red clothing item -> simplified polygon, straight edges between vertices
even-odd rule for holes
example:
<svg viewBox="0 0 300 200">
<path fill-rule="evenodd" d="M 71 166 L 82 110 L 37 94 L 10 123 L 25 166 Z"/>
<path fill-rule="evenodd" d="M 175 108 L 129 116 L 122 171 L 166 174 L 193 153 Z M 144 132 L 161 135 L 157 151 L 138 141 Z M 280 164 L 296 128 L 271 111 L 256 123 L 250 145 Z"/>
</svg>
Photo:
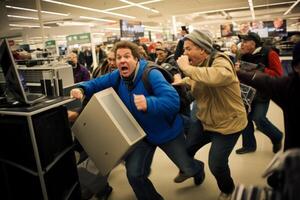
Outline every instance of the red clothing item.
<svg viewBox="0 0 300 200">
<path fill-rule="evenodd" d="M 279 77 L 283 75 L 283 70 L 280 59 L 278 55 L 275 51 L 271 50 L 270 51 L 268 55 L 268 60 L 269 66 L 265 67 L 264 72 L 269 75 L 273 77 Z"/>
</svg>

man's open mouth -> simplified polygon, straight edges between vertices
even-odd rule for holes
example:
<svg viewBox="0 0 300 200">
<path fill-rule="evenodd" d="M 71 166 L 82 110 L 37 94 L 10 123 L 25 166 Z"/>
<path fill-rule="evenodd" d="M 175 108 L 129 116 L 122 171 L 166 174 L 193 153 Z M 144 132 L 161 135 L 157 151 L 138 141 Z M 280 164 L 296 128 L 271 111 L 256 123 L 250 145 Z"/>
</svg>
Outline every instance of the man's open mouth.
<svg viewBox="0 0 300 200">
<path fill-rule="evenodd" d="M 121 70 L 124 74 L 125 73 L 129 71 L 129 68 L 128 67 L 124 65 L 125 66 L 121 66 Z"/>
</svg>

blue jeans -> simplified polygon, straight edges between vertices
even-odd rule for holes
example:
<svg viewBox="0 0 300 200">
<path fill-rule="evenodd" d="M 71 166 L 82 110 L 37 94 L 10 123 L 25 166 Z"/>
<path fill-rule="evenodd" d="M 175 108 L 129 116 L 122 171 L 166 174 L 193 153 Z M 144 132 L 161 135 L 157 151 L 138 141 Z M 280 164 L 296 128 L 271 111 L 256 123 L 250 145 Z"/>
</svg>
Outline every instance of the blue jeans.
<svg viewBox="0 0 300 200">
<path fill-rule="evenodd" d="M 209 151 L 209 157 L 208 162 L 210 170 L 216 179 L 219 189 L 223 192 L 228 194 L 233 192 L 235 186 L 233 180 L 231 176 L 230 169 L 228 163 L 228 158 L 232 151 L 241 133 L 241 132 L 236 133 L 227 135 L 224 135 L 220 133 L 208 131 L 204 131 L 201 123 L 198 119 L 197 121 L 192 121 L 190 129 L 187 135 L 187 139 L 188 151 L 191 156 L 194 156 L 199 149 L 205 145 L 211 142 L 211 147 Z"/>
<path fill-rule="evenodd" d="M 242 134 L 243 142 L 243 147 L 256 149 L 257 143 L 256 145 L 256 140 L 254 134 L 254 126 L 253 121 L 255 122 L 257 129 L 266 135 L 270 139 L 273 144 L 278 143 L 280 142 L 283 136 L 282 132 L 271 123 L 266 117 L 266 115 L 268 111 L 270 101 L 265 102 L 261 102 L 253 101 L 251 105 L 251 111 L 248 115 L 248 123 Z"/>
<path fill-rule="evenodd" d="M 148 178 L 150 173 L 150 169 L 154 154 L 157 146 L 150 143 L 146 141 L 141 141 L 135 148 L 127 157 L 125 160 L 126 162 L 127 177 L 132 188 L 138 200 L 162 200 L 163 198 L 155 189 L 152 183 Z M 166 143 L 159 145 L 159 146 L 175 164 L 178 168 L 186 174 L 192 176 L 196 174 L 201 170 L 203 170 L 201 165 L 189 156 L 186 149 L 186 145 L 184 137 L 185 135 L 181 134 L 174 139 Z"/>
</svg>

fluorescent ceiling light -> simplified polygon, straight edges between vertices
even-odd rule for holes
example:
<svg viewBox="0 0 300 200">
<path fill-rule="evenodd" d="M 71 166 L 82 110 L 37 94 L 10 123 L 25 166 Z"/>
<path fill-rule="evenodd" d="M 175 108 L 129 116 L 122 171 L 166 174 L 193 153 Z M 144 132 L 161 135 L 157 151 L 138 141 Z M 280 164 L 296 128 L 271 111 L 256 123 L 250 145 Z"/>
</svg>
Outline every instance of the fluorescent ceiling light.
<svg viewBox="0 0 300 200">
<path fill-rule="evenodd" d="M 40 28 L 40 26 L 36 25 L 28 25 L 14 24 L 9 24 L 9 26 L 16 27 L 22 27 L 35 28 Z"/>
<path fill-rule="evenodd" d="M 63 21 L 65 22 L 60 22 L 56 23 L 57 25 L 62 26 L 88 26 L 92 27 L 96 26 L 92 23 L 81 22 L 71 21 Z"/>
<path fill-rule="evenodd" d="M 33 9 L 32 9 L 21 7 L 12 6 L 6 5 L 5 7 L 7 8 L 21 10 L 33 12 L 38 12 L 37 10 Z M 47 14 L 57 15 L 62 16 L 68 16 L 71 14 L 60 13 L 56 12 L 44 11 L 43 10 L 40 12 Z"/>
<path fill-rule="evenodd" d="M 124 5 L 126 6 L 122 6 L 106 9 L 104 10 L 106 11 L 110 11 L 115 10 L 122 9 L 130 7 L 132 7 L 135 5 Z M 153 3 L 159 2 L 163 0 L 150 0 L 152 1 L 141 2 L 136 4 L 143 5 Z"/>
<path fill-rule="evenodd" d="M 287 15 L 300 1 L 300 0 L 297 0 L 284 14 L 285 15 Z"/>
<path fill-rule="evenodd" d="M 9 26 L 14 27 L 22 27 L 26 28 L 24 27 L 29 28 L 40 28 L 40 26 L 38 25 L 34 25 L 20 24 L 9 24 Z M 46 28 L 50 28 L 51 27 L 45 26 L 42 27 Z"/>
<path fill-rule="evenodd" d="M 54 12 L 48 11 L 41 11 L 42 13 L 49 14 L 57 15 L 62 16 L 68 16 L 71 14 L 69 13 L 67 14 Z"/>
<path fill-rule="evenodd" d="M 109 30 L 113 30 L 120 31 L 120 28 L 106 27 L 108 28 L 104 28 L 104 29 Z"/>
<path fill-rule="evenodd" d="M 149 8 L 139 4 L 131 2 L 127 0 L 118 0 L 120 1 L 128 4 L 134 6 L 147 10 L 151 11 L 155 13 L 159 13 L 159 11 Z"/>
<path fill-rule="evenodd" d="M 243 7 L 239 7 L 231 8 L 221 9 L 205 11 L 198 12 L 192 13 L 190 14 L 205 14 L 218 12 L 227 11 L 241 10 L 245 9 L 249 9 L 249 7 L 247 6 Z M 289 4 L 291 4 L 295 2 L 293 1 L 288 1 L 284 2 L 268 4 L 264 4 L 253 6 L 255 8 L 267 7 L 274 6 Z M 186 15 L 187 14 L 182 14 L 182 15 Z M 181 15 L 177 15 L 180 16 L 181 16 Z"/>
<path fill-rule="evenodd" d="M 29 17 L 25 16 L 13 15 L 6 15 L 11 18 L 16 18 L 27 19 L 38 20 L 38 18 L 36 17 Z"/>
<path fill-rule="evenodd" d="M 45 2 L 57 4 L 66 6 L 75 8 L 87 10 L 95 12 L 103 13 L 107 14 L 114 15 L 121 17 L 125 17 L 127 18 L 133 19 L 137 18 L 132 16 L 121 14 L 115 13 L 107 11 L 91 8 L 83 6 L 81 6 L 73 4 L 61 2 L 53 0 L 42 0 Z"/>
<path fill-rule="evenodd" d="M 117 22 L 115 20 L 111 20 L 99 18 L 90 17 L 84 16 L 80 16 L 81 19 L 88 19 L 97 21 L 110 22 Z"/>
</svg>

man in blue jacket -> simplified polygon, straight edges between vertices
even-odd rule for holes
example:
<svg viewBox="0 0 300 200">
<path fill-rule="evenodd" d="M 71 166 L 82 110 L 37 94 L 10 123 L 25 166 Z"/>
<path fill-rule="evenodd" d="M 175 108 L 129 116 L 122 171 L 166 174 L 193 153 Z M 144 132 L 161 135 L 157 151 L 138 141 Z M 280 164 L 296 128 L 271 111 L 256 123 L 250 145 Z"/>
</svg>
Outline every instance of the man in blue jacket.
<svg viewBox="0 0 300 200">
<path fill-rule="evenodd" d="M 175 89 L 167 82 L 162 74 L 158 70 L 154 69 L 149 72 L 148 80 L 151 85 L 152 90 L 151 94 L 146 90 L 142 81 L 142 76 L 143 72 L 147 66 L 147 61 L 140 59 L 138 48 L 136 44 L 126 41 L 116 43 L 115 48 L 116 62 L 118 69 L 101 77 L 80 84 L 80 88 L 71 90 L 71 96 L 80 100 L 85 96 L 89 98 L 95 93 L 107 88 L 113 87 L 123 102 L 134 117 L 147 134 L 146 139 L 139 143 L 135 149 L 125 159 L 128 180 L 138 200 L 162 200 L 163 198 L 155 189 L 148 177 L 150 173 L 150 169 L 156 147 L 160 147 L 168 156 L 183 172 L 186 179 L 194 176 L 195 185 L 201 184 L 204 179 L 203 164 L 193 159 L 187 154 L 183 132 L 183 121 L 180 115 L 178 114 L 180 105 L 179 101 L 179 97 Z"/>
</svg>

